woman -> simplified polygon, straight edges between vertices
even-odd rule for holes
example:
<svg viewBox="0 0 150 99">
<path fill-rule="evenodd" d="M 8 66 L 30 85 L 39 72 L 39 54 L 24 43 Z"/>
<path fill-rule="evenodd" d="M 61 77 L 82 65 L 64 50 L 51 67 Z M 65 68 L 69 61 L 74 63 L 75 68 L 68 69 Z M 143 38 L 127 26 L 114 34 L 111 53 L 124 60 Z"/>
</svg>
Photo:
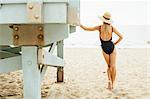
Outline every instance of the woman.
<svg viewBox="0 0 150 99">
<path fill-rule="evenodd" d="M 82 25 L 80 25 L 81 28 L 88 31 L 95 31 L 95 30 L 99 31 L 99 38 L 101 42 L 101 45 L 104 58 L 108 66 L 107 72 L 108 76 L 108 89 L 111 90 L 113 89 L 114 83 L 116 76 L 116 54 L 115 45 L 116 45 L 121 41 L 123 37 L 114 26 L 111 25 L 112 22 L 111 15 L 109 12 L 105 12 L 103 16 L 99 18 L 103 21 L 103 24 L 98 26 L 92 27 L 86 27 Z M 118 35 L 119 39 L 115 42 L 114 43 L 110 40 L 112 40 L 112 33 L 116 33 L 114 34 Z"/>
</svg>

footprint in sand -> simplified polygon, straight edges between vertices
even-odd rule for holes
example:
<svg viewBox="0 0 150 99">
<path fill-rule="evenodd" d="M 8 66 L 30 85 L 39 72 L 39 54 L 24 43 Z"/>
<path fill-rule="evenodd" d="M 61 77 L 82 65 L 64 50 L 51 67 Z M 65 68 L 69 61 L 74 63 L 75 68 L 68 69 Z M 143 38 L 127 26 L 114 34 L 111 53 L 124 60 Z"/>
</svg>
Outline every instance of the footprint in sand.
<svg viewBox="0 0 150 99">
<path fill-rule="evenodd" d="M 115 96 L 114 99 L 120 99 L 119 96 Z"/>
<path fill-rule="evenodd" d="M 111 91 L 117 96 L 113 98 L 117 99 L 121 99 L 118 97 L 124 97 L 128 96 L 128 95 L 127 91 L 126 93 L 124 89 L 119 89 L 121 90 L 114 89 L 116 90 Z"/>
</svg>

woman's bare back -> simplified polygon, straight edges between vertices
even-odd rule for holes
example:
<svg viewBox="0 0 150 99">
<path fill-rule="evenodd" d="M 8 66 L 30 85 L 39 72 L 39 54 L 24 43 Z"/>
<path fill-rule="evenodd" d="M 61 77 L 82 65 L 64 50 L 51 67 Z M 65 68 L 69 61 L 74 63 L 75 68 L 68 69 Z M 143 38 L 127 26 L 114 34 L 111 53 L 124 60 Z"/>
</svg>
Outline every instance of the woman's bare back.
<svg viewBox="0 0 150 99">
<path fill-rule="evenodd" d="M 104 41 L 108 41 L 112 38 L 113 28 L 111 25 L 101 25 L 99 31 L 99 38 L 103 40 Z"/>
</svg>

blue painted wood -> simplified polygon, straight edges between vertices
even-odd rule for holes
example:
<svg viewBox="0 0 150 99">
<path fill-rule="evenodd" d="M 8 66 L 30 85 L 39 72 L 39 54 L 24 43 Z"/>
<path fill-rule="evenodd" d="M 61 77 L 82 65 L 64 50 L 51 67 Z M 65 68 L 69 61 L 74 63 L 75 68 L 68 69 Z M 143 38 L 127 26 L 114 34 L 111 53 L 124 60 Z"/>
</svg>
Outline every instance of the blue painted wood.
<svg viewBox="0 0 150 99">
<path fill-rule="evenodd" d="M 43 10 L 44 8 L 44 23 L 66 23 L 67 25 L 67 4 L 65 3 L 45 3 L 44 6 Z"/>
<path fill-rule="evenodd" d="M 9 25 L 0 25 L 0 45 L 13 45 L 13 38 L 12 33 L 13 35 L 13 30 L 9 28 Z"/>
<path fill-rule="evenodd" d="M 64 23 L 68 24 L 79 25 L 80 21 L 80 0 L 1 0 L 0 3 L 0 24 L 29 24 L 27 16 L 27 2 L 43 2 L 43 20 L 45 20 L 41 23 Z M 14 15 L 17 11 L 17 15 L 18 16 Z"/>
<path fill-rule="evenodd" d="M 57 44 L 57 56 L 63 59 L 64 54 L 63 56 L 64 47 L 63 44 L 64 46 L 64 41 L 62 40 L 60 41 L 58 41 Z"/>
<path fill-rule="evenodd" d="M 18 56 L 19 54 L 12 53 L 7 51 L 1 51 L 0 49 L 0 59 L 3 59 L 11 57 Z"/>
<path fill-rule="evenodd" d="M 70 29 L 69 33 L 73 33 L 76 32 L 76 26 L 70 25 L 69 31 Z"/>
<path fill-rule="evenodd" d="M 57 56 L 61 58 L 62 60 L 64 56 L 64 54 L 63 56 L 64 52 L 63 54 L 64 48 L 63 44 L 64 46 L 64 41 L 62 40 L 60 41 L 58 41 L 57 44 Z M 63 82 L 64 80 L 64 71 L 63 67 L 57 67 L 57 82 Z"/>
<path fill-rule="evenodd" d="M 25 47 L 23 45 L 22 50 L 22 62 L 23 76 L 23 80 L 24 88 L 23 86 L 24 94 L 24 99 L 41 99 L 41 79 L 40 70 L 38 69 L 37 54 L 37 47 L 33 46 L 29 46 Z"/>
<path fill-rule="evenodd" d="M 48 44 L 62 40 L 68 37 L 69 33 L 69 26 L 66 24 L 45 24 L 44 27 L 45 35 L 44 33 L 45 39 L 45 45 L 49 45 Z"/>
<path fill-rule="evenodd" d="M 0 51 L 5 51 L 11 53 L 20 55 L 21 49 L 21 47 L 17 47 L 7 46 L 0 46 Z"/>
<path fill-rule="evenodd" d="M 76 25 L 74 26 L 79 25 L 80 25 L 80 0 L 69 0 L 68 11 L 67 15 L 68 13 L 67 23 L 72 25 Z"/>
<path fill-rule="evenodd" d="M 7 4 L 12 3 L 10 4 L 15 3 L 27 3 L 27 1 L 34 1 L 32 0 L 0 0 L 0 3 L 3 4 Z M 41 0 L 46 3 L 46 2 L 51 3 L 68 3 L 69 0 Z M 38 0 L 36 0 L 36 1 L 37 1 Z"/>
<path fill-rule="evenodd" d="M 21 56 L 17 56 L 13 57 L 4 59 L 0 59 L 0 73 L 13 72 L 11 71 L 21 70 L 22 68 L 21 60 Z"/>
<path fill-rule="evenodd" d="M 27 11 L 27 4 L 22 3 L 22 4 L 17 3 L 19 4 L 13 3 L 15 4 L 3 4 L 0 9 L 0 24 L 31 24 L 28 22 Z M 43 22 L 41 23 L 67 23 L 67 3 L 44 3 L 43 6 Z M 17 15 L 13 15 L 16 13 L 17 11 Z"/>
<path fill-rule="evenodd" d="M 48 66 L 44 66 L 42 71 L 41 74 L 41 78 L 42 80 L 47 70 Z M 51 49 L 49 53 L 52 54 L 53 54 L 54 51 L 56 46 L 56 42 L 55 41 L 51 47 L 50 45 Z"/>
<path fill-rule="evenodd" d="M 44 60 L 43 64 L 47 65 L 48 66 L 61 67 L 65 66 L 64 65 L 64 60 L 56 56 L 51 54 L 51 53 L 45 51 L 44 54 Z"/>
</svg>

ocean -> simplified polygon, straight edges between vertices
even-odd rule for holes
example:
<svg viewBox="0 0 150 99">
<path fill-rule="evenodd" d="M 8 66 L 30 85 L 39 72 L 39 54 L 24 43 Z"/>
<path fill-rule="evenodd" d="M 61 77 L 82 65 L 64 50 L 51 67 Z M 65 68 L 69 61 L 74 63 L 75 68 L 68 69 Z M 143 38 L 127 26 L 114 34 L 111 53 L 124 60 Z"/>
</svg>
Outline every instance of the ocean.
<svg viewBox="0 0 150 99">
<path fill-rule="evenodd" d="M 123 36 L 123 40 L 117 45 L 115 46 L 118 48 L 150 48 L 150 26 L 146 25 L 120 25 L 116 27 L 118 30 Z M 67 48 L 95 48 L 100 47 L 101 43 L 100 43 L 98 31 L 91 32 L 82 30 L 81 28 L 77 27 L 77 28 L 76 32 L 69 34 L 69 38 L 65 39 L 64 42 L 64 46 Z M 113 33 L 113 41 L 117 40 L 117 36 Z"/>
</svg>

